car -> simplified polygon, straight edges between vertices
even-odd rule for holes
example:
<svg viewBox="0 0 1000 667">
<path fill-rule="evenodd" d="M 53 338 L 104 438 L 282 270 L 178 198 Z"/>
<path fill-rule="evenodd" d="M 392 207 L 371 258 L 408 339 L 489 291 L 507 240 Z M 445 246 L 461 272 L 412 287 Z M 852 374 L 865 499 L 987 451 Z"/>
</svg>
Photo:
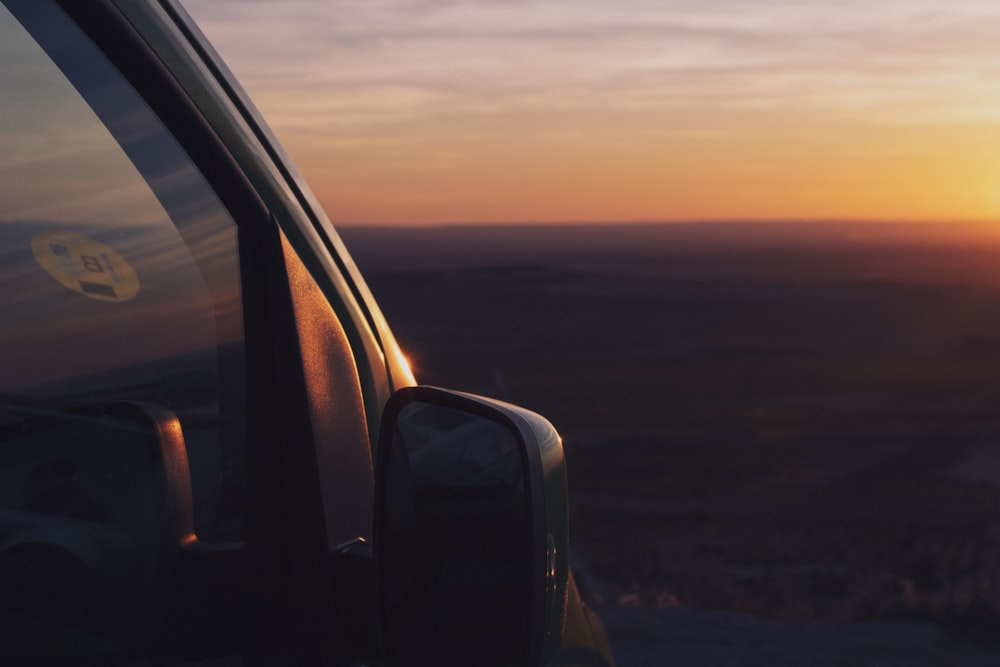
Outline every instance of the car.
<svg viewBox="0 0 1000 667">
<path fill-rule="evenodd" d="M 541 416 L 504 402 L 417 384 L 388 325 L 334 228 L 251 102 L 180 4 L 172 0 L 3 0 L 0 10 L 2 258 L 0 424 L 0 654 L 115 664 L 613 665 L 601 621 L 582 603 L 568 565 L 566 473 L 559 433 Z"/>
</svg>

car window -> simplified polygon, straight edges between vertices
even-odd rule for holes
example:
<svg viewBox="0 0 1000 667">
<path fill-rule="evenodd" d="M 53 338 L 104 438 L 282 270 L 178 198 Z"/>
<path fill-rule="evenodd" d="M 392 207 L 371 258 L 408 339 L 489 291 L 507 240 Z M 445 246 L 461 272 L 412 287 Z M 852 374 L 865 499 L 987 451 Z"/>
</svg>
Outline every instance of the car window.
<svg viewBox="0 0 1000 667">
<path fill-rule="evenodd" d="M 167 562 L 192 526 L 201 542 L 231 544 L 242 537 L 244 401 L 243 320 L 235 222 L 172 135 L 106 58 L 53 3 L 16 3 L 0 10 L 0 146 L 0 306 L 0 539 L 0 644 L 5 652 L 71 654 L 120 652 L 149 632 Z M 191 505 L 185 530 L 178 531 L 175 495 Z M 177 463 L 188 463 L 181 475 Z"/>
<path fill-rule="evenodd" d="M 127 502 L 126 497 L 86 491 L 99 486 L 90 476 L 110 473 L 93 463 L 85 445 L 57 437 L 58 428 L 45 437 L 23 425 L 48 415 L 71 413 L 81 407 L 138 401 L 176 414 L 186 443 L 193 490 L 195 527 L 201 541 L 229 541 L 240 538 L 241 449 L 243 422 L 243 329 L 235 224 L 202 176 L 156 117 L 100 52 L 55 8 L 46 3 L 22 4 L 20 11 L 45 28 L 41 47 L 4 7 L 0 12 L 0 90 L 0 258 L 0 276 L 6 288 L 0 295 L 0 365 L 0 510 L 95 519 L 115 514 L 114 504 Z M 0 519 L 0 554 L 21 529 Z"/>
</svg>

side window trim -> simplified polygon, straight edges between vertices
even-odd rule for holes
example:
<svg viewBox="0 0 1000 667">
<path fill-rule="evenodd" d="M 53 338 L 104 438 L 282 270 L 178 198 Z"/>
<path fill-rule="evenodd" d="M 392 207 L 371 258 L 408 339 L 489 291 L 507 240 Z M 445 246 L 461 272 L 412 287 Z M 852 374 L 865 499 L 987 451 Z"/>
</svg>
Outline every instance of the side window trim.
<svg viewBox="0 0 1000 667">
<path fill-rule="evenodd" d="M 382 315 L 332 227 L 298 175 L 290 173 L 279 165 L 290 164 L 271 136 L 266 125 L 223 63 L 181 7 L 171 0 L 163 0 L 157 5 L 163 19 L 151 21 L 128 2 L 116 2 L 121 10 L 145 37 L 160 57 L 166 61 L 226 144 L 234 148 L 234 157 L 259 191 L 340 318 L 355 352 L 364 395 L 369 429 L 374 450 L 382 407 L 396 386 L 416 384 Z"/>
</svg>

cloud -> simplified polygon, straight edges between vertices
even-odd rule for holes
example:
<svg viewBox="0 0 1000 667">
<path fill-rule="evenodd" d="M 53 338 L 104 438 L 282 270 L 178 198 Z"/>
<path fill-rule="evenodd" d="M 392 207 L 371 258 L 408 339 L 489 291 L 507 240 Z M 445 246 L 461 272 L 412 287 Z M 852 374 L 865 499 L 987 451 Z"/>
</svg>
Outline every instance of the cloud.
<svg viewBox="0 0 1000 667">
<path fill-rule="evenodd" d="M 775 0 L 630 1 L 564 0 L 455 2 L 448 0 L 253 3 L 231 0 L 186 0 L 186 4 L 252 93 L 282 117 L 296 116 L 324 125 L 366 127 L 445 114 L 450 117 L 598 108 L 621 110 L 710 106 L 739 109 L 795 106 L 844 111 L 921 106 L 920 113 L 979 115 L 996 113 L 1000 54 L 993 44 L 1000 31 L 1000 6 L 988 1 L 956 3 L 937 0 L 871 2 L 791 2 Z"/>
<path fill-rule="evenodd" d="M 520 199 L 560 198 L 567 205 L 597 197 L 618 174 L 634 180 L 617 184 L 623 204 L 608 193 L 606 211 L 592 216 L 671 216 L 679 199 L 663 195 L 664 183 L 694 179 L 683 193 L 746 185 L 748 169 L 763 165 L 769 170 L 753 187 L 754 201 L 782 201 L 781 215 L 831 216 L 830 202 L 853 201 L 849 192 L 829 189 L 831 165 L 861 177 L 843 178 L 843 188 L 857 187 L 871 193 L 857 211 L 888 191 L 912 202 L 912 179 L 900 176 L 916 154 L 926 157 L 926 184 L 944 199 L 960 196 L 985 211 L 986 180 L 987 154 L 996 154 L 1000 108 L 1000 5 L 993 0 L 704 0 L 324 0 L 275 3 L 228 0 L 183 0 L 325 199 L 355 217 L 347 202 L 357 200 L 356 210 L 375 211 L 399 193 L 397 209 L 368 217 L 472 218 L 515 195 L 498 191 L 503 181 L 525 182 Z M 817 193 L 813 207 L 794 213 L 783 184 L 797 177 Z M 961 183 L 944 194 L 942 165 L 965 165 Z M 443 214 L 433 208 L 466 196 L 471 212 Z M 537 208 L 525 217 L 581 217 L 578 212 L 555 213 Z M 719 201 L 718 193 L 701 195 L 704 202 Z M 486 204 L 472 193 L 493 197 Z M 942 202 L 933 214 L 949 211 Z"/>
</svg>

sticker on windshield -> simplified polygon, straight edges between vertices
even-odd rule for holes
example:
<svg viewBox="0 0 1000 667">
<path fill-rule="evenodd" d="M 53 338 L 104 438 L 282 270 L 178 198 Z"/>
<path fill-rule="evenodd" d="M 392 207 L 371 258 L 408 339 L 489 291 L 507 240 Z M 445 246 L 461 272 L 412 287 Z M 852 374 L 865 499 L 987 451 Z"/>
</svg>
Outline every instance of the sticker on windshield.
<svg viewBox="0 0 1000 667">
<path fill-rule="evenodd" d="M 36 234 L 32 241 L 32 251 L 39 265 L 63 285 L 79 293 L 96 300 L 120 302 L 134 298 L 139 291 L 139 280 L 134 270 L 124 259 L 108 246 L 75 232 L 61 231 L 47 231 Z"/>
</svg>

